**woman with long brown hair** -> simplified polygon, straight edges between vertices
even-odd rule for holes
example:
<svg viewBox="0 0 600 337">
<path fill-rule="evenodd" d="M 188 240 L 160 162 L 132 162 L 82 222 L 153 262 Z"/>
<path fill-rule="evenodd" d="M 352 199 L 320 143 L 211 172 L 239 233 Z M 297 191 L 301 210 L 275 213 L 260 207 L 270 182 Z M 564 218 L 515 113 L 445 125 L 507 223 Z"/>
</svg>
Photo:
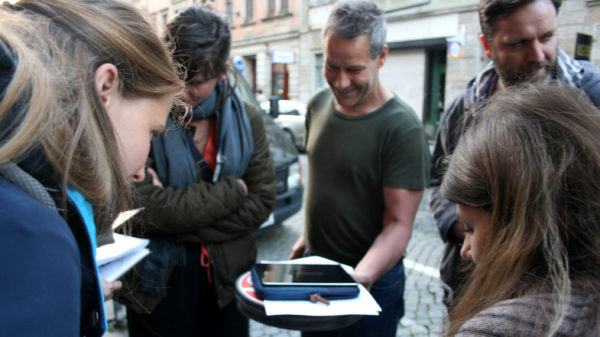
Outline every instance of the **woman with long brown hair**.
<svg viewBox="0 0 600 337">
<path fill-rule="evenodd" d="M 14 5 L 0 4 L 0 270 L 0 334 L 7 336 L 101 336 L 106 329 L 102 288 L 94 257 L 98 234 L 111 233 L 110 220 L 126 207 L 128 182 L 143 169 L 153 135 L 162 132 L 175 95 L 183 86 L 166 47 L 139 13 L 132 7 L 114 0 L 21 0 Z"/>
<path fill-rule="evenodd" d="M 492 97 L 461 140 L 451 159 L 441 188 L 444 197 L 458 204 L 458 216 L 467 233 L 461 252 L 462 257 L 474 261 L 474 267 L 467 286 L 450 314 L 446 335 L 473 336 L 549 336 L 558 335 L 597 336 L 599 332 L 600 268 L 600 150 L 600 112 L 576 89 L 568 86 L 548 85 L 536 87 L 529 85 L 524 87 L 511 88 Z"/>
</svg>

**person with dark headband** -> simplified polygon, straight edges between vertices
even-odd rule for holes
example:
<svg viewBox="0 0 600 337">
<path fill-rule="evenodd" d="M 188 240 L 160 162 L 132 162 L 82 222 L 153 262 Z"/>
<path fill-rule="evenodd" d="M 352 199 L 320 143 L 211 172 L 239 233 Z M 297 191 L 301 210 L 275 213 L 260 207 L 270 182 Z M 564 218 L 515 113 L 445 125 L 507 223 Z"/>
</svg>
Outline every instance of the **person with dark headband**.
<svg viewBox="0 0 600 337">
<path fill-rule="evenodd" d="M 205 7 L 192 6 L 179 13 L 167 26 L 166 39 L 172 46 L 174 58 L 185 71 L 185 88 L 179 97 L 191 107 L 190 119 L 180 128 L 174 121 L 166 133 L 152 143 L 147 179 L 137 185 L 140 205 L 146 207 L 140 215 L 145 220 L 133 231 L 149 237 L 152 254 L 142 263 L 140 297 L 149 299 L 144 307 L 128 302 L 128 323 L 130 336 L 249 336 L 249 320 L 238 311 L 234 298 L 234 284 L 237 276 L 250 269 L 255 262 L 257 252 L 252 232 L 262 224 L 272 212 L 276 199 L 275 173 L 261 113 L 258 108 L 243 102 L 235 93 L 228 76 L 231 33 L 228 26 L 220 16 Z"/>
</svg>

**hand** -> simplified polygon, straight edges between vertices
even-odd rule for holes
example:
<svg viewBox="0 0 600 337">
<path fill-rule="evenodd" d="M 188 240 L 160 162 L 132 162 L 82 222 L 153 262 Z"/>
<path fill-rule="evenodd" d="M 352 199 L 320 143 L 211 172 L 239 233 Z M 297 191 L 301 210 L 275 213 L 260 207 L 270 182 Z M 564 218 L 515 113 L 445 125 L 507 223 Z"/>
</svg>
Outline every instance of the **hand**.
<svg viewBox="0 0 600 337">
<path fill-rule="evenodd" d="M 101 284 L 103 292 L 104 297 L 104 301 L 106 301 L 112 298 L 115 291 L 119 290 L 122 286 L 122 282 L 118 280 L 111 282 L 108 281 L 103 278 L 105 277 L 100 276 Z"/>
<path fill-rule="evenodd" d="M 245 195 L 248 195 L 248 188 L 245 182 L 241 179 L 237 179 L 238 182 L 242 187 L 244 189 Z"/>
<path fill-rule="evenodd" d="M 355 269 L 354 273 L 349 274 L 354 278 L 354 280 L 357 282 L 363 285 L 366 289 L 370 291 L 371 288 L 374 282 L 374 281 L 371 276 L 366 273 L 363 273 Z"/>
<path fill-rule="evenodd" d="M 306 248 L 306 244 L 305 244 L 303 235 L 301 235 L 292 248 L 292 252 L 288 258 L 290 260 L 304 257 L 304 255 Z"/>
<path fill-rule="evenodd" d="M 149 167 L 148 169 L 147 167 L 147 172 L 152 178 L 153 185 L 158 186 L 156 187 L 164 188 L 164 186 L 160 180 L 156 171 Z"/>
</svg>

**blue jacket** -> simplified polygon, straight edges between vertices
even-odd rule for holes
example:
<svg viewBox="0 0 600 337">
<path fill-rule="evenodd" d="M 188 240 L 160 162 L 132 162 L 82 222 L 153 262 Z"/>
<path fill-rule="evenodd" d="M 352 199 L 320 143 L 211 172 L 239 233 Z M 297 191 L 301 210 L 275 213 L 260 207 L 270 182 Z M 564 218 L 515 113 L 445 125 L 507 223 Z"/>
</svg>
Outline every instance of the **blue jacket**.
<svg viewBox="0 0 600 337">
<path fill-rule="evenodd" d="M 71 229 L 60 215 L 5 179 L 0 178 L 0 279 L 0 336 L 101 336 L 103 332 L 102 299 L 97 296 L 98 283 L 91 251 L 91 245 L 85 228 L 75 208 L 70 209 Z"/>
<path fill-rule="evenodd" d="M 71 203 L 67 204 L 67 222 L 59 213 L 0 175 L 0 336 L 101 336 L 105 329 L 103 302 L 90 237 L 77 208 Z M 19 165 L 52 191 L 61 191 L 56 187 L 61 185 L 41 153 L 35 152 Z M 11 78 L 15 63 L 0 41 L 0 100 Z M 62 192 L 47 197 L 61 208 Z M 8 121 L 8 127 L 14 127 L 14 121 Z M 0 130 L 6 131 L 7 125 L 0 125 Z"/>
</svg>

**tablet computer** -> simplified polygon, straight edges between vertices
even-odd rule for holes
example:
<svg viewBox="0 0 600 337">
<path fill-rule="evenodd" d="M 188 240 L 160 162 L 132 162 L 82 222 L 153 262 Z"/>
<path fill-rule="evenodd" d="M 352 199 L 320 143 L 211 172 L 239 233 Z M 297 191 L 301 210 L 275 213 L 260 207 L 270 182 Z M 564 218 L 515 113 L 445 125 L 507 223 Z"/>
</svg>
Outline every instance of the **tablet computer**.
<svg viewBox="0 0 600 337">
<path fill-rule="evenodd" d="M 263 285 L 274 286 L 357 286 L 356 282 L 339 264 L 305 264 L 283 263 L 257 263 L 255 267 L 258 277 Z"/>
</svg>

